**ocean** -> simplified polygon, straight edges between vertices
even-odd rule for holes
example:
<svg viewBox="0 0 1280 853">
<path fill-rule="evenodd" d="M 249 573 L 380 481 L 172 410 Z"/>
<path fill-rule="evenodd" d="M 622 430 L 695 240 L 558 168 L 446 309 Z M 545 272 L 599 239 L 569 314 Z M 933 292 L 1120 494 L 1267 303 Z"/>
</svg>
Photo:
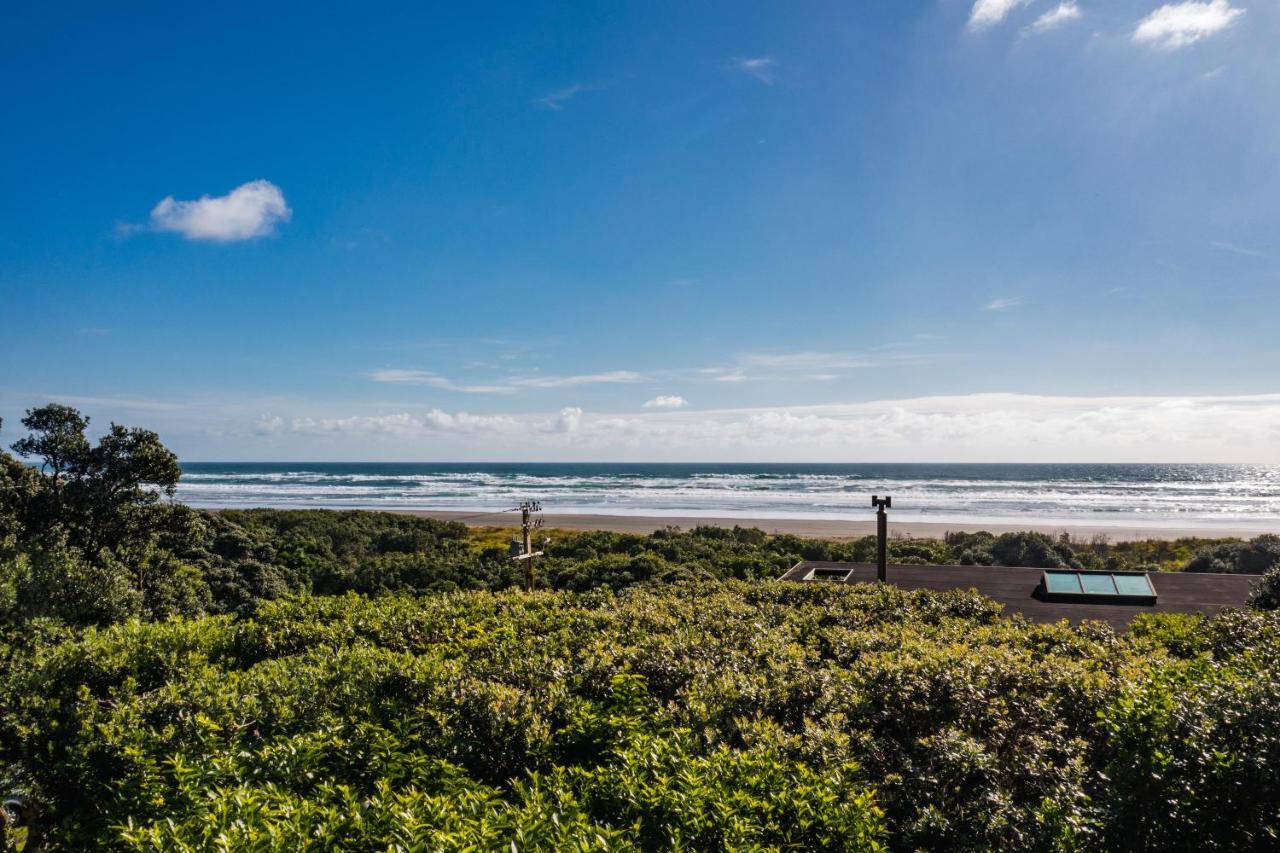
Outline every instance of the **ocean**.
<svg viewBox="0 0 1280 853">
<path fill-rule="evenodd" d="M 194 506 L 458 510 L 478 513 L 505 510 L 526 499 L 540 500 L 546 513 L 762 519 L 867 519 L 872 493 L 893 495 L 895 520 L 959 523 L 1167 527 L 1211 531 L 1216 528 L 1280 529 L 1280 466 L 1161 464 L 813 464 L 406 463 L 184 463 L 178 498 Z"/>
</svg>

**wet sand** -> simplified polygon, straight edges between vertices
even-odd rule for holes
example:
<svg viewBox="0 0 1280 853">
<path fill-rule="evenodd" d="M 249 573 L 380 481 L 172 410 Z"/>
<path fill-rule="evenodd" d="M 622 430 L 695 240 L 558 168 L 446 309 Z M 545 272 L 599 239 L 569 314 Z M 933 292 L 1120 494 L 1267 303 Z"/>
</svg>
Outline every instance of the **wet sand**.
<svg viewBox="0 0 1280 853">
<path fill-rule="evenodd" d="M 603 530 L 644 535 L 671 525 L 687 530 L 699 526 L 734 527 L 757 527 L 769 533 L 831 539 L 855 538 L 875 533 L 875 518 L 869 512 L 867 520 L 854 521 L 839 519 L 756 519 L 721 517 L 663 516 L 638 516 L 543 513 L 546 527 L 576 530 Z M 946 532 L 968 532 L 984 530 L 994 533 L 1021 531 L 1036 531 L 1056 535 L 1065 532 L 1075 540 L 1088 541 L 1097 536 L 1105 536 L 1111 542 L 1154 539 L 1169 540 L 1187 537 L 1210 538 L 1251 538 L 1263 533 L 1280 531 L 1263 527 L 1223 527 L 1219 528 L 1089 525 L 1026 522 L 1014 524 L 896 521 L 890 513 L 890 535 L 918 538 L 941 538 Z M 460 520 L 472 526 L 518 527 L 521 519 L 516 513 L 478 515 L 463 511 L 395 510 L 404 514 L 447 520 Z"/>
</svg>

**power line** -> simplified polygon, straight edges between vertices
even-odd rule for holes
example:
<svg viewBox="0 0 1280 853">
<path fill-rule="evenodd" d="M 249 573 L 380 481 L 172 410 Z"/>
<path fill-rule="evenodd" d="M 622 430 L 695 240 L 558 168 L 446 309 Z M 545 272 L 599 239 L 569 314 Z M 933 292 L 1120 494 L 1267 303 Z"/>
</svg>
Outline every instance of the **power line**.
<svg viewBox="0 0 1280 853">
<path fill-rule="evenodd" d="M 451 517 L 442 520 L 453 521 L 463 521 L 483 517 L 496 515 L 519 511 L 521 507 L 516 507 L 507 509 L 480 513 L 469 515 Z"/>
</svg>

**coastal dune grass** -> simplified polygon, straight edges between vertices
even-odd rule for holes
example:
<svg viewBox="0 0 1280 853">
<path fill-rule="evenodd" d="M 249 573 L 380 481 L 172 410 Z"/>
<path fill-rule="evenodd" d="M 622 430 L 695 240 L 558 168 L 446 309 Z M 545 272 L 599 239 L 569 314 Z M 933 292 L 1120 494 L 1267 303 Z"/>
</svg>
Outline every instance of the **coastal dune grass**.
<svg viewBox="0 0 1280 853">
<path fill-rule="evenodd" d="M 422 597 L 344 595 L 262 602 L 252 617 L 215 616 L 94 628 L 9 650 L 11 665 L 0 681 L 0 742 L 9 772 L 40 808 L 39 833 L 51 849 L 498 849 L 531 850 L 784 849 L 1251 849 L 1276 845 L 1280 818 L 1280 622 L 1275 614 L 1231 612 L 1217 618 L 1143 616 L 1125 636 L 1101 626 L 1036 626 L 1000 616 L 998 605 L 974 594 L 732 581 L 634 587 L 621 592 L 458 592 Z"/>
</svg>

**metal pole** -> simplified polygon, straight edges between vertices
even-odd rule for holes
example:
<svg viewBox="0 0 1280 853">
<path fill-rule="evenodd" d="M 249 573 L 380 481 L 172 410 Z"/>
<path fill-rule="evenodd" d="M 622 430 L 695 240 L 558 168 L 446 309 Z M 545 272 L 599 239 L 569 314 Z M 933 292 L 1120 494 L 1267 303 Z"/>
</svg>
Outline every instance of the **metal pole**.
<svg viewBox="0 0 1280 853">
<path fill-rule="evenodd" d="M 526 590 L 532 591 L 534 582 L 533 577 L 533 560 L 531 542 L 530 504 L 526 503 L 521 506 L 522 514 L 523 548 L 523 554 L 527 555 L 525 569 Z"/>
<path fill-rule="evenodd" d="M 873 507 L 877 508 L 877 581 L 886 583 L 887 577 L 887 516 L 886 509 L 891 507 L 891 497 L 887 496 L 882 499 L 877 496 L 873 495 L 872 502 Z"/>
</svg>

